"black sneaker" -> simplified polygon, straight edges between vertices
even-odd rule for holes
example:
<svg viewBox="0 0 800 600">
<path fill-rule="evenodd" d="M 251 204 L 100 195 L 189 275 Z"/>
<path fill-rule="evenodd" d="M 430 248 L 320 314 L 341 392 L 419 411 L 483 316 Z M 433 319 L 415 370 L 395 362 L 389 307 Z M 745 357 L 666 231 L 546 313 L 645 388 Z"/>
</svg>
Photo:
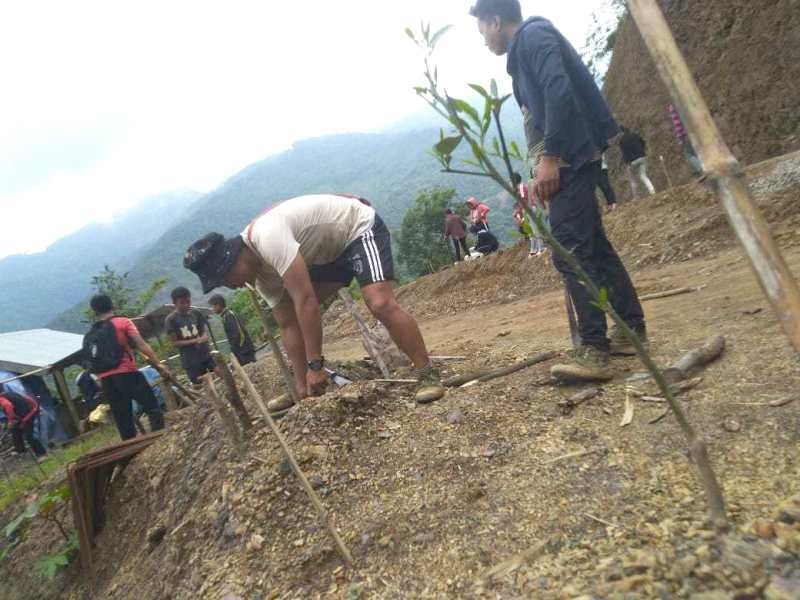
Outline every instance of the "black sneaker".
<svg viewBox="0 0 800 600">
<path fill-rule="evenodd" d="M 574 350 L 568 352 L 569 362 L 554 365 L 551 369 L 551 375 L 556 379 L 563 382 L 608 381 L 614 378 L 614 373 L 609 364 L 610 359 L 608 351 L 592 346 L 582 346 Z"/>
<path fill-rule="evenodd" d="M 615 325 L 608 334 L 610 341 L 610 354 L 616 356 L 633 356 L 637 354 L 636 350 L 633 344 L 627 337 L 620 328 Z M 642 325 L 633 329 L 646 349 L 649 347 L 645 325 Z"/>
</svg>

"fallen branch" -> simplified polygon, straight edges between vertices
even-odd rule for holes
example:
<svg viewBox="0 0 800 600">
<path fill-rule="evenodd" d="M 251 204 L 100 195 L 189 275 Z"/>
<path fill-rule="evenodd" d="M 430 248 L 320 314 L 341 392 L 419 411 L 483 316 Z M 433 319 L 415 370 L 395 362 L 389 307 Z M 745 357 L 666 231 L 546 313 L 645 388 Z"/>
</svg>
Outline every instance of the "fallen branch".
<svg viewBox="0 0 800 600">
<path fill-rule="evenodd" d="M 724 336 L 718 336 L 707 343 L 703 346 L 687 353 L 679 360 L 664 371 L 664 377 L 670 383 L 674 383 L 686 379 L 692 369 L 704 366 L 715 360 L 721 356 L 725 347 L 725 340 Z"/>
<path fill-rule="evenodd" d="M 557 352 L 549 351 L 537 355 L 528 359 L 513 364 L 507 367 L 495 370 L 481 370 L 467 374 L 454 377 L 444 381 L 443 385 L 447 387 L 458 387 L 466 383 L 476 380 L 480 382 L 484 382 L 509 375 L 521 370 L 542 362 L 549 360 L 557 355 Z"/>
<path fill-rule="evenodd" d="M 787 405 L 793 402 L 798 399 L 798 396 L 790 396 L 778 400 L 774 400 L 769 402 L 748 402 L 736 403 L 736 405 L 743 406 L 754 406 L 777 407 L 782 407 Z"/>
<path fill-rule="evenodd" d="M 596 387 L 592 387 L 575 394 L 569 398 L 558 403 L 558 405 L 563 414 L 568 414 L 577 407 L 591 399 L 596 397 L 601 394 L 602 390 Z"/>
<path fill-rule="evenodd" d="M 371 381 L 376 383 L 397 384 L 410 384 L 417 383 L 417 379 L 376 379 Z"/>
<path fill-rule="evenodd" d="M 579 458 L 588 455 L 603 451 L 606 449 L 603 447 L 597 447 L 591 449 L 573 452 L 545 461 L 543 464 L 547 465 L 575 458 Z"/>
<path fill-rule="evenodd" d="M 588 513 L 583 513 L 585 517 L 602 524 L 608 527 L 612 527 L 612 528 L 616 527 L 615 525 L 609 522 L 592 515 Z"/>
<path fill-rule="evenodd" d="M 632 399 L 631 401 L 630 393 L 626 391 L 625 406 L 625 410 L 622 419 L 620 423 L 620 427 L 624 427 L 628 425 L 632 422 L 634 415 L 634 405 Z"/>
<path fill-rule="evenodd" d="M 698 291 L 700 287 L 685 287 L 644 295 L 639 297 L 640 302 L 656 299 L 686 294 Z"/>
<path fill-rule="evenodd" d="M 694 388 L 702 382 L 703 378 L 692 378 L 694 379 L 679 382 L 670 386 L 670 390 L 674 397 Z M 646 391 L 640 390 L 629 386 L 626 390 L 628 392 L 635 397 L 645 401 L 658 402 L 664 402 L 667 400 L 664 397 L 655 395 Z"/>
<path fill-rule="evenodd" d="M 326 511 L 319 497 L 310 484 L 300 467 L 293 453 L 283 435 L 277 427 L 263 399 L 234 355 L 231 362 L 244 385 L 247 392 L 260 411 L 270 429 L 277 439 L 291 467 L 304 490 L 310 499 L 317 513 L 320 520 L 330 534 L 338 551 L 347 564 L 352 566 L 354 562 L 350 553 L 337 531 L 331 522 Z"/>
</svg>

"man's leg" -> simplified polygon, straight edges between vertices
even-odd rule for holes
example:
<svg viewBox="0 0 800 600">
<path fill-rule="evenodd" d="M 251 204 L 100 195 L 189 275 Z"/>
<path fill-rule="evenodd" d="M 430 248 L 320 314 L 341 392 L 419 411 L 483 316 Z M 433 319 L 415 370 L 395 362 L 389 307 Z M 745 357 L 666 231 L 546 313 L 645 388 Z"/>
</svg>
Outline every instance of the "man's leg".
<svg viewBox="0 0 800 600">
<path fill-rule="evenodd" d="M 458 241 L 460 245 L 463 252 L 464 261 L 469 255 L 469 251 L 467 243 L 466 237 L 462 238 L 461 237 Z"/>
<path fill-rule="evenodd" d="M 646 158 L 641 158 L 637 170 L 638 176 L 641 182 L 650 195 L 655 194 L 655 189 L 647 174 L 647 162 Z"/>
<path fill-rule="evenodd" d="M 14 446 L 14 451 L 18 454 L 22 454 L 25 452 L 24 435 L 21 427 L 12 427 L 11 430 L 11 434 Z"/>
<path fill-rule="evenodd" d="M 386 328 L 399 349 L 405 353 L 412 361 L 416 369 L 421 369 L 429 365 L 429 359 L 426 347 L 417 323 L 413 317 L 400 307 L 394 295 L 391 282 L 386 281 L 369 284 L 361 288 L 367 308 Z"/>
<path fill-rule="evenodd" d="M 133 420 L 132 404 L 131 402 L 132 396 L 125 384 L 124 374 L 108 376 L 103 379 L 103 387 L 109 401 L 111 412 L 122 441 L 136 437 L 136 429 Z"/>
<path fill-rule="evenodd" d="M 129 377 L 129 383 L 132 396 L 148 416 L 151 432 L 164 429 L 164 416 L 153 391 L 146 379 L 141 373 L 131 373 L 125 375 Z"/>
<path fill-rule="evenodd" d="M 601 169 L 599 181 L 599 186 L 606 200 L 606 204 L 610 206 L 611 205 L 616 204 L 616 198 L 615 193 L 610 183 L 607 169 Z"/>
<path fill-rule="evenodd" d="M 24 436 L 26 441 L 37 457 L 42 456 L 46 454 L 46 450 L 37 438 L 33 435 L 36 416 L 27 423 L 23 429 Z"/>
<path fill-rule="evenodd" d="M 632 194 L 632 198 L 634 201 L 639 199 L 639 190 L 638 175 L 636 171 L 636 168 L 633 163 L 628 165 L 628 173 Z"/>
</svg>

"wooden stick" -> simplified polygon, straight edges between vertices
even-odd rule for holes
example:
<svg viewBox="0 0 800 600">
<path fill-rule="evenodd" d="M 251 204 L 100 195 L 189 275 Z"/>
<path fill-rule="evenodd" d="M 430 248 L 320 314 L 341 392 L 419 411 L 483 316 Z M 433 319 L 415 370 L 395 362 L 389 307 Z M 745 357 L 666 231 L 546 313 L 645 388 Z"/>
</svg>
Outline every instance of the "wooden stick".
<svg viewBox="0 0 800 600">
<path fill-rule="evenodd" d="M 605 450 L 605 447 L 596 447 L 596 448 L 585 450 L 573 452 L 566 454 L 556 458 L 547 460 L 543 464 L 547 465 L 574 458 L 578 458 Z"/>
<path fill-rule="evenodd" d="M 616 527 L 615 525 L 609 522 L 592 515 L 588 513 L 583 513 L 585 517 L 609 527 Z"/>
<path fill-rule="evenodd" d="M 428 357 L 432 361 L 455 361 L 464 360 L 468 357 L 464 356 L 438 356 L 432 355 Z"/>
<path fill-rule="evenodd" d="M 417 379 L 377 379 L 371 380 L 377 383 L 400 384 L 408 384 L 417 383 Z"/>
<path fill-rule="evenodd" d="M 778 321 L 796 352 L 800 353 L 800 289 L 771 234 L 767 223 L 749 192 L 741 167 L 726 144 L 704 100 L 678 47 L 661 10 L 655 0 L 628 0 L 627 5 L 658 70 L 688 131 L 692 144 L 697 151 L 710 182 L 716 190 L 730 223 L 750 261 L 751 266 L 764 294 L 771 304 Z M 714 506 L 718 517 L 724 507 Z"/>
<path fill-rule="evenodd" d="M 357 325 L 361 334 L 365 347 L 369 355 L 375 362 L 384 378 L 388 378 L 390 373 L 385 361 L 379 349 L 374 346 L 372 335 L 366 322 L 356 306 L 349 289 L 345 288 L 339 288 L 338 294 L 347 309 L 350 313 Z"/>
<path fill-rule="evenodd" d="M 174 376 L 170 375 L 165 378 L 180 391 L 183 395 L 185 400 L 188 404 L 192 406 L 196 405 L 196 401 L 199 396 L 195 393 L 189 390 L 179 382 L 177 380 Z"/>
<path fill-rule="evenodd" d="M 252 425 L 251 419 L 247 410 L 243 403 L 238 391 L 233 375 L 226 361 L 220 352 L 212 352 L 212 356 L 214 360 L 220 375 L 227 389 L 227 399 L 237 416 L 243 431 L 247 431 Z"/>
<path fill-rule="evenodd" d="M 725 339 L 722 335 L 711 340 L 701 347 L 695 349 L 687 353 L 676 362 L 664 370 L 664 375 L 668 382 L 672 384 L 679 382 L 687 378 L 692 369 L 703 366 L 715 360 L 721 356 L 725 347 Z"/>
<path fill-rule="evenodd" d="M 444 387 L 457 387 L 474 380 L 481 382 L 485 382 L 497 378 L 509 375 L 521 370 L 542 362 L 549 360 L 558 354 L 554 351 L 543 352 L 528 359 L 513 364 L 507 367 L 495 370 L 483 370 L 463 375 L 453 377 L 443 382 Z"/>
<path fill-rule="evenodd" d="M 319 497 L 311 486 L 296 460 L 284 437 L 276 425 L 261 396 L 244 370 L 234 355 L 232 362 L 234 368 L 241 379 L 247 392 L 258 408 L 270 429 L 277 439 L 291 467 L 317 512 L 319 518 L 331 535 L 337 549 L 347 564 L 352 566 L 354 563 L 351 555 L 329 518 L 327 513 Z"/>
<path fill-rule="evenodd" d="M 679 288 L 645 295 L 639 297 L 639 300 L 642 302 L 650 300 L 668 297 L 690 293 L 698 291 L 700 289 L 697 287 L 683 287 Z"/>
<path fill-rule="evenodd" d="M 251 301 L 254 307 L 256 312 L 261 318 L 264 329 L 265 336 L 270 344 L 273 354 L 283 376 L 287 392 L 295 404 L 299 402 L 300 398 L 293 377 L 280 348 L 276 340 L 271 331 L 269 317 L 267 312 L 258 300 L 261 295 L 259 291 L 249 284 L 247 284 L 250 294 Z"/>
<path fill-rule="evenodd" d="M 231 440 L 236 451 L 241 457 L 244 453 L 243 441 L 240 433 L 231 414 L 224 405 L 216 389 L 213 378 L 214 374 L 210 373 L 203 376 L 203 378 L 208 397 L 221 421 Z"/>
</svg>

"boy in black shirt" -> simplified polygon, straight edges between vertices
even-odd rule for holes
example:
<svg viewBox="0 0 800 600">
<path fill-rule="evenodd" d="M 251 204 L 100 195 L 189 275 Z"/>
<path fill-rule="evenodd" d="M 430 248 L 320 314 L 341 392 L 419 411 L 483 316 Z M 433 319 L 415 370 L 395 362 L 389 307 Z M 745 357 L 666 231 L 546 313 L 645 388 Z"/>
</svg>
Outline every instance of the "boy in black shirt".
<svg viewBox="0 0 800 600">
<path fill-rule="evenodd" d="M 176 309 L 165 318 L 165 328 L 173 344 L 179 351 L 182 365 L 192 384 L 198 384 L 201 376 L 214 371 L 215 365 L 210 353 L 207 319 L 201 312 L 191 306 L 191 295 L 188 289 L 184 287 L 177 287 L 170 293 Z"/>
<path fill-rule="evenodd" d="M 250 335 L 242 325 L 238 317 L 231 309 L 227 308 L 225 299 L 222 295 L 216 294 L 209 299 L 209 304 L 214 313 L 222 319 L 226 336 L 229 342 L 232 353 L 235 355 L 239 363 L 243 365 L 255 362 L 255 349 Z"/>
</svg>

